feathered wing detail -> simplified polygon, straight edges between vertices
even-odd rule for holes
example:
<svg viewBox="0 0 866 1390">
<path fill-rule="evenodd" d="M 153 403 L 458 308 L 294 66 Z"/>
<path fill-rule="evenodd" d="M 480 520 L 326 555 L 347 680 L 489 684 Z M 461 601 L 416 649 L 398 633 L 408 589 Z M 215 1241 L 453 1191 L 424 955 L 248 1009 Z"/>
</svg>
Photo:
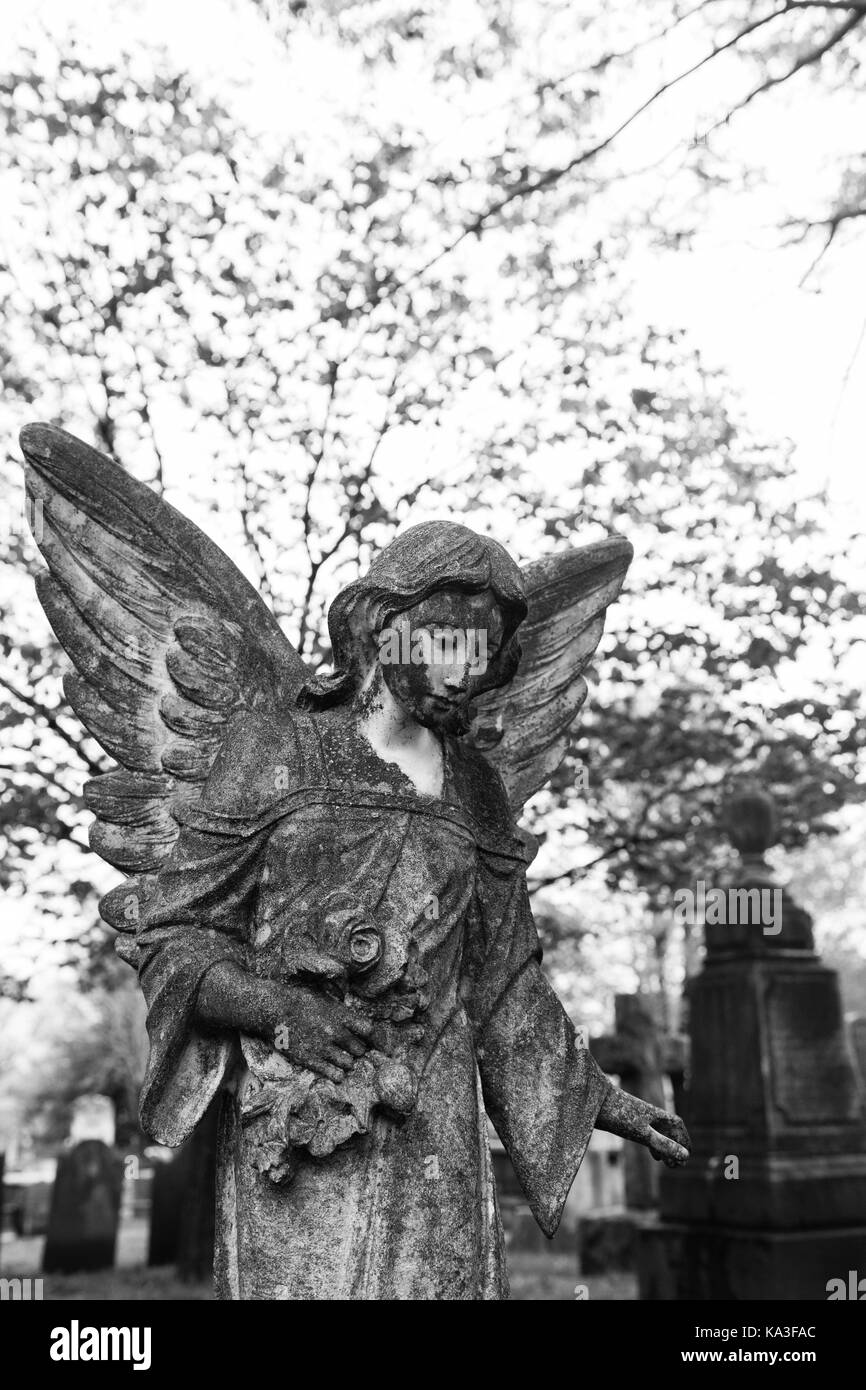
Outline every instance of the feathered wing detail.
<svg viewBox="0 0 866 1390">
<path fill-rule="evenodd" d="M 36 541 L 49 567 L 37 580 L 38 595 L 52 627 L 76 668 L 63 682 L 67 698 L 84 725 L 119 767 L 85 785 L 85 798 L 96 819 L 89 832 L 92 849 L 130 877 L 100 901 L 101 916 L 121 933 L 116 944 L 119 955 L 135 964 L 134 934 L 140 906 L 150 891 L 152 879 L 180 832 L 173 813 L 182 804 L 197 800 L 232 716 L 245 708 L 275 709 L 293 699 L 310 673 L 260 596 L 223 552 L 192 523 L 110 459 L 55 426 L 35 424 L 20 434 Z"/>
<path fill-rule="evenodd" d="M 606 610 L 619 593 L 633 553 L 631 544 L 618 536 L 548 556 L 524 568 L 528 613 L 518 632 L 523 652 L 518 673 L 508 686 L 481 697 L 473 730 L 473 742 L 502 775 L 514 814 L 518 816 L 527 800 L 547 783 L 566 753 L 574 721 L 587 693 L 582 673 L 592 660 L 603 630 Z"/>
</svg>

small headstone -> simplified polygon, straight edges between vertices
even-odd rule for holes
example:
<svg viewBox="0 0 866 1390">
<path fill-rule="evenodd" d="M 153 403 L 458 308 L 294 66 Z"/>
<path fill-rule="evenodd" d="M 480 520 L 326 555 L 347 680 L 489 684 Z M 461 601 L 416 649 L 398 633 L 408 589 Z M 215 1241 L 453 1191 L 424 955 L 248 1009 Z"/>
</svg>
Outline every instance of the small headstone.
<svg viewBox="0 0 866 1390">
<path fill-rule="evenodd" d="M 97 1094 L 86 1094 L 79 1097 L 73 1104 L 71 1125 L 69 1139 L 72 1146 L 89 1139 L 95 1139 L 112 1148 L 116 1137 L 116 1120 L 114 1104 L 108 1096 Z"/>
<path fill-rule="evenodd" d="M 87 1139 L 59 1158 L 52 1198 L 43 1264 L 44 1273 L 69 1273 L 77 1271 L 112 1268 L 114 1260 L 123 1177 L 123 1159 L 99 1140 Z"/>
</svg>

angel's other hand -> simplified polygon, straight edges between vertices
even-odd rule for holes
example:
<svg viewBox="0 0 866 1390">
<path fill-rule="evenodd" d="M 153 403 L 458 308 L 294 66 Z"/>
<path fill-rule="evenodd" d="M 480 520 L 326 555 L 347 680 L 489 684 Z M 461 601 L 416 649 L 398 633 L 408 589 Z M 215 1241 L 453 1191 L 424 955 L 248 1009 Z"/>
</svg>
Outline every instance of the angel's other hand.
<svg viewBox="0 0 866 1390">
<path fill-rule="evenodd" d="M 649 1124 L 647 1135 L 647 1145 L 653 1158 L 663 1162 L 670 1167 L 682 1166 L 687 1162 L 690 1152 L 691 1142 L 685 1124 L 678 1115 L 659 1110 Z"/>
<path fill-rule="evenodd" d="M 671 1167 L 681 1166 L 688 1160 L 691 1143 L 686 1127 L 681 1119 L 646 1101 L 616 1087 L 611 1087 L 596 1120 L 596 1127 L 643 1145 L 648 1148 L 653 1157 Z"/>
<path fill-rule="evenodd" d="M 373 1025 L 369 1020 L 327 994 L 298 985 L 277 987 L 270 1015 L 272 1040 L 277 1050 L 294 1061 L 338 1083 L 370 1046 Z"/>
</svg>

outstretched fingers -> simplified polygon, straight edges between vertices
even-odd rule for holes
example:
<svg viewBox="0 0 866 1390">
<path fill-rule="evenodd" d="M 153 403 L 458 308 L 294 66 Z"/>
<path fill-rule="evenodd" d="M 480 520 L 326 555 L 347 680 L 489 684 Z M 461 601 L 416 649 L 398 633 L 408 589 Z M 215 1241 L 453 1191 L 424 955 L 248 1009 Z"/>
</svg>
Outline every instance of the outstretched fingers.
<svg viewBox="0 0 866 1390">
<path fill-rule="evenodd" d="M 690 1150 L 690 1140 L 685 1126 L 679 1116 L 664 1114 L 652 1120 L 648 1128 L 648 1146 L 653 1157 L 671 1167 L 681 1166 L 688 1161 Z"/>
</svg>

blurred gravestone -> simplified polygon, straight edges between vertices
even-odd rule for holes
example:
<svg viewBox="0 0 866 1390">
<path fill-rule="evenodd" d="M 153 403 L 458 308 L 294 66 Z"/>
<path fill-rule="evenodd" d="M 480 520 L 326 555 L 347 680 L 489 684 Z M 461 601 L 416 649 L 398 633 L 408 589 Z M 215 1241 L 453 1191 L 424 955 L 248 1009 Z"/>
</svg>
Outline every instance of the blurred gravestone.
<svg viewBox="0 0 866 1390">
<path fill-rule="evenodd" d="M 123 1176 L 122 1158 L 97 1139 L 87 1139 L 60 1157 L 52 1197 L 43 1263 L 44 1273 L 112 1268 L 114 1261 Z"/>
<path fill-rule="evenodd" d="M 640 1291 L 643 1299 L 826 1299 L 829 1282 L 866 1267 L 866 1133 L 860 1087 L 845 1029 L 837 974 L 822 963 L 814 950 L 811 917 L 776 884 L 763 855 L 775 839 L 775 811 L 770 797 L 751 791 L 733 799 L 727 829 L 741 860 L 705 922 L 706 955 L 703 969 L 689 984 L 690 1075 L 683 1112 L 693 1143 L 691 1162 L 672 1181 L 666 1169 L 660 1175 L 661 1220 L 647 1218 L 638 1230 Z"/>
<path fill-rule="evenodd" d="M 108 1096 L 97 1094 L 86 1094 L 77 1098 L 73 1104 L 69 1140 L 72 1146 L 89 1139 L 97 1139 L 110 1148 L 114 1146 L 116 1134 L 116 1120 L 114 1104 Z"/>
<path fill-rule="evenodd" d="M 666 1107 L 664 1076 L 670 1074 L 676 1089 L 683 1072 L 684 1040 L 678 1035 L 665 1033 L 660 1025 L 661 996 L 637 993 L 615 995 L 615 1032 L 591 1040 L 590 1049 L 604 1071 L 619 1076 L 623 1088 L 661 1109 Z M 654 1209 L 658 1201 L 658 1164 L 645 1147 L 629 1144 L 625 1151 L 625 1203 L 630 1210 Z"/>
<path fill-rule="evenodd" d="M 589 1047 L 603 1071 L 617 1075 L 624 1089 L 661 1108 L 666 1108 L 665 1075 L 670 1079 L 675 1094 L 675 1108 L 679 1110 L 687 1040 L 680 1034 L 666 1032 L 662 1026 L 663 999 L 660 995 L 640 993 L 615 995 L 615 1032 L 592 1039 Z M 656 1209 L 658 1202 L 658 1165 L 645 1148 L 627 1143 L 624 1147 L 624 1190 L 626 1210 L 589 1212 L 580 1217 L 578 1244 L 581 1272 L 587 1274 L 633 1267 L 635 1255 L 635 1213 Z"/>
</svg>

